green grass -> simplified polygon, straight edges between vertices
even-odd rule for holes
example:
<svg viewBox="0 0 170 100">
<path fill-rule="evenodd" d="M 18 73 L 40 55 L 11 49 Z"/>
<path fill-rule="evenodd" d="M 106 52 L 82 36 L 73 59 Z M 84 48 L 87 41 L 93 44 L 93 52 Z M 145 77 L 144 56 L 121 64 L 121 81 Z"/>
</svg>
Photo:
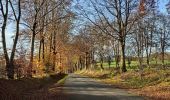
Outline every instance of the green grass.
<svg viewBox="0 0 170 100">
<path fill-rule="evenodd" d="M 103 65 L 104 69 L 105 68 L 109 67 L 108 63 L 106 62 L 104 62 Z M 115 62 L 111 62 L 111 67 L 115 67 L 116 65 L 116 63 Z M 100 63 L 97 63 L 97 66 L 100 66 Z"/>
<path fill-rule="evenodd" d="M 130 67 L 128 66 L 128 62 L 126 62 L 127 68 L 130 69 L 136 69 L 138 65 L 138 62 L 136 61 L 132 61 Z M 115 62 L 111 62 L 111 67 L 110 65 L 111 68 L 115 68 L 116 66 L 116 62 L 114 61 Z M 104 68 L 109 68 L 109 65 L 107 62 L 104 62 L 103 65 Z M 100 67 L 100 63 L 97 63 L 97 66 Z M 120 65 L 121 67 L 121 64 Z"/>
<path fill-rule="evenodd" d="M 131 61 L 131 63 L 129 67 L 127 60 L 126 63 L 127 69 L 137 69 L 139 64 L 138 65 L 138 61 Z M 116 62 L 114 61 L 112 62 L 111 63 L 111 67 L 110 65 L 111 68 L 115 68 L 116 66 Z M 107 62 L 104 62 L 103 65 L 104 68 L 109 68 L 109 65 Z M 155 66 L 156 65 L 156 61 L 152 61 L 154 60 L 150 61 L 150 65 L 153 66 Z M 166 65 L 170 66 L 170 61 L 169 60 L 165 60 L 165 65 Z M 157 63 L 157 65 L 160 65 L 163 63 L 159 60 Z M 98 61 L 97 65 L 99 69 L 100 67 L 100 63 Z M 146 60 L 145 62 L 144 60 L 143 65 L 147 65 Z M 121 62 L 120 65 L 121 67 Z"/>
<path fill-rule="evenodd" d="M 165 60 L 164 63 L 170 65 L 170 61 L 169 60 Z M 149 63 L 152 64 L 156 64 L 156 61 L 153 60 Z M 157 64 L 162 64 L 162 61 L 158 60 Z"/>
<path fill-rule="evenodd" d="M 64 84 L 67 77 L 67 74 L 66 76 L 57 82 L 57 84 L 62 85 Z"/>
</svg>

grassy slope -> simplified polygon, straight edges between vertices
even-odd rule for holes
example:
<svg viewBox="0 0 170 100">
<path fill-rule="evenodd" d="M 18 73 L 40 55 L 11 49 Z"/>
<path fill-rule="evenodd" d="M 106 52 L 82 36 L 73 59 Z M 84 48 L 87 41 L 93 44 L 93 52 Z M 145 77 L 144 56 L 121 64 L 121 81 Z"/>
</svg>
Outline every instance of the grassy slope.
<svg viewBox="0 0 170 100">
<path fill-rule="evenodd" d="M 56 75 L 51 75 L 47 77 L 41 78 L 22 79 L 16 80 L 10 80 L 0 79 L 0 99 L 5 100 L 25 100 L 29 99 L 34 100 L 39 100 L 53 98 L 58 96 L 60 91 L 58 88 L 58 85 L 61 85 L 61 81 L 59 81 L 67 76 L 64 74 L 58 74 Z"/>
<path fill-rule="evenodd" d="M 170 98 L 170 70 L 165 70 L 167 71 L 162 70 L 158 70 L 150 69 L 151 70 L 145 69 L 141 75 L 141 73 L 136 71 L 132 71 L 132 70 L 127 72 L 127 73 L 120 74 L 116 74 L 116 72 L 104 71 L 101 72 L 100 70 L 84 70 L 77 73 L 79 73 L 85 75 L 87 75 L 94 78 L 106 83 L 114 85 L 115 87 L 127 89 L 131 91 L 147 97 L 154 100 L 169 100 Z"/>
</svg>

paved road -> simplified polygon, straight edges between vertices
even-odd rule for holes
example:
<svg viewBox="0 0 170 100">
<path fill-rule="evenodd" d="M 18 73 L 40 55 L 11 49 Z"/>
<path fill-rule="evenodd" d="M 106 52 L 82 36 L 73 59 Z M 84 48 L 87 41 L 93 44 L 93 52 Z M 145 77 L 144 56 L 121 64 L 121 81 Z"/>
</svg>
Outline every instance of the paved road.
<svg viewBox="0 0 170 100">
<path fill-rule="evenodd" d="M 144 98 L 133 94 L 131 94 L 124 90 L 116 88 L 113 88 L 113 86 L 111 86 L 97 82 L 93 79 L 84 76 L 74 75 L 76 74 L 73 74 L 69 75 L 65 82 L 64 86 L 63 87 L 63 93 L 65 94 L 66 100 L 144 100 Z"/>
</svg>

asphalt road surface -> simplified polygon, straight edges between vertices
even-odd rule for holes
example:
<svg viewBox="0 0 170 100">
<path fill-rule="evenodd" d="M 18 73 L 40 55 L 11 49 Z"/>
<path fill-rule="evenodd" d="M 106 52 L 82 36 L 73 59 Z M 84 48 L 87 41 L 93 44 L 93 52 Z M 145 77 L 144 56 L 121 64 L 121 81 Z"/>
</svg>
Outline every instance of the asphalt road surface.
<svg viewBox="0 0 170 100">
<path fill-rule="evenodd" d="M 65 83 L 62 88 L 62 93 L 64 94 L 65 98 L 65 100 L 146 100 L 143 97 L 135 95 L 135 94 L 128 93 L 128 92 L 122 89 L 115 88 L 112 86 L 98 82 L 91 78 L 74 74 L 70 74 L 72 75 L 69 75 L 65 82 Z"/>
</svg>

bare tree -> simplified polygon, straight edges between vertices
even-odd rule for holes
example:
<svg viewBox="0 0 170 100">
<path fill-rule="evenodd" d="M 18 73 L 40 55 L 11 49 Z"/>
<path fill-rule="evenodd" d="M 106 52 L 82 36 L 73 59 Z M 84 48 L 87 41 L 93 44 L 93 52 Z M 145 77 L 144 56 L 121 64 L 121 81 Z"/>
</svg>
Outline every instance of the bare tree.
<svg viewBox="0 0 170 100">
<path fill-rule="evenodd" d="M 42 33 L 43 33 L 45 27 L 49 25 L 51 24 L 49 23 L 55 22 L 59 20 L 60 20 L 66 16 L 63 17 L 63 16 L 58 17 L 56 16 L 57 15 L 53 16 L 58 18 L 54 20 L 49 16 L 53 14 L 52 13 L 56 11 L 56 9 L 62 6 L 63 6 L 63 2 L 62 0 L 60 1 L 53 1 L 53 0 L 50 2 L 45 1 L 47 0 L 34 0 L 32 1 L 27 2 L 26 6 L 25 4 L 26 9 L 23 11 L 25 11 L 25 15 L 23 16 L 25 16 L 24 21 L 26 22 L 22 23 L 22 24 L 28 27 L 31 31 L 31 45 L 30 62 L 28 72 L 28 76 L 31 77 L 32 77 L 32 69 L 34 58 L 33 60 L 34 56 L 35 44 L 37 34 L 40 33 L 41 37 L 40 43 L 44 44 L 43 45 L 43 48 L 45 48 L 44 43 L 44 37 Z M 48 17 L 47 16 L 49 17 L 46 22 L 48 23 L 45 23 L 44 19 Z M 47 11 L 47 5 L 49 9 Z M 55 27 L 54 25 L 51 27 Z M 38 49 L 41 50 L 41 49 L 42 48 Z M 54 40 L 53 38 L 52 40 Z M 44 49 L 43 50 L 44 52 Z"/>
<path fill-rule="evenodd" d="M 103 25 L 105 24 L 108 26 L 104 27 L 103 27 L 98 24 L 92 19 L 91 19 L 87 13 L 83 15 L 93 23 L 93 24 L 97 26 L 104 32 L 115 39 L 117 39 L 120 43 L 121 47 L 122 67 L 122 72 L 126 72 L 127 70 L 126 71 L 125 54 L 125 43 L 127 34 L 129 34 L 131 29 L 134 24 L 134 23 L 138 18 L 137 13 L 135 16 L 135 11 L 138 7 L 138 3 L 139 4 L 136 0 L 116 0 L 112 1 L 108 0 L 101 1 L 97 0 L 93 1 L 91 0 L 91 4 L 94 9 L 95 10 L 92 10 L 96 12 L 94 16 L 97 16 L 97 18 Z M 83 11 L 85 11 L 84 8 Z M 109 31 L 108 29 L 109 27 Z"/>
<path fill-rule="evenodd" d="M 157 30 L 158 32 L 157 36 L 158 34 L 158 38 L 160 45 L 160 47 L 161 51 L 160 49 L 161 53 L 161 60 L 163 68 L 165 68 L 165 61 L 164 63 L 165 57 L 165 50 L 166 50 L 168 46 L 169 32 L 169 27 L 167 18 L 169 18 L 162 14 L 159 15 L 159 20 L 157 21 L 160 21 L 158 27 L 159 30 Z"/>
<path fill-rule="evenodd" d="M 14 79 L 14 59 L 16 47 L 18 41 L 19 33 L 20 28 L 19 30 L 21 15 L 21 0 L 14 1 L 8 0 L 10 1 L 6 0 L 5 5 L 5 9 L 2 1 L 0 2 L 1 4 L 1 10 L 4 20 L 2 28 L 2 38 L 3 46 L 4 54 L 6 61 L 6 63 L 7 75 L 9 79 Z M 14 19 L 16 23 L 16 31 L 13 45 L 10 57 L 9 58 L 7 49 L 6 45 L 5 34 L 6 24 L 7 26 L 8 15 L 9 3 L 12 10 L 14 17 Z M 14 8 L 14 4 L 16 1 L 17 9 Z"/>
</svg>

